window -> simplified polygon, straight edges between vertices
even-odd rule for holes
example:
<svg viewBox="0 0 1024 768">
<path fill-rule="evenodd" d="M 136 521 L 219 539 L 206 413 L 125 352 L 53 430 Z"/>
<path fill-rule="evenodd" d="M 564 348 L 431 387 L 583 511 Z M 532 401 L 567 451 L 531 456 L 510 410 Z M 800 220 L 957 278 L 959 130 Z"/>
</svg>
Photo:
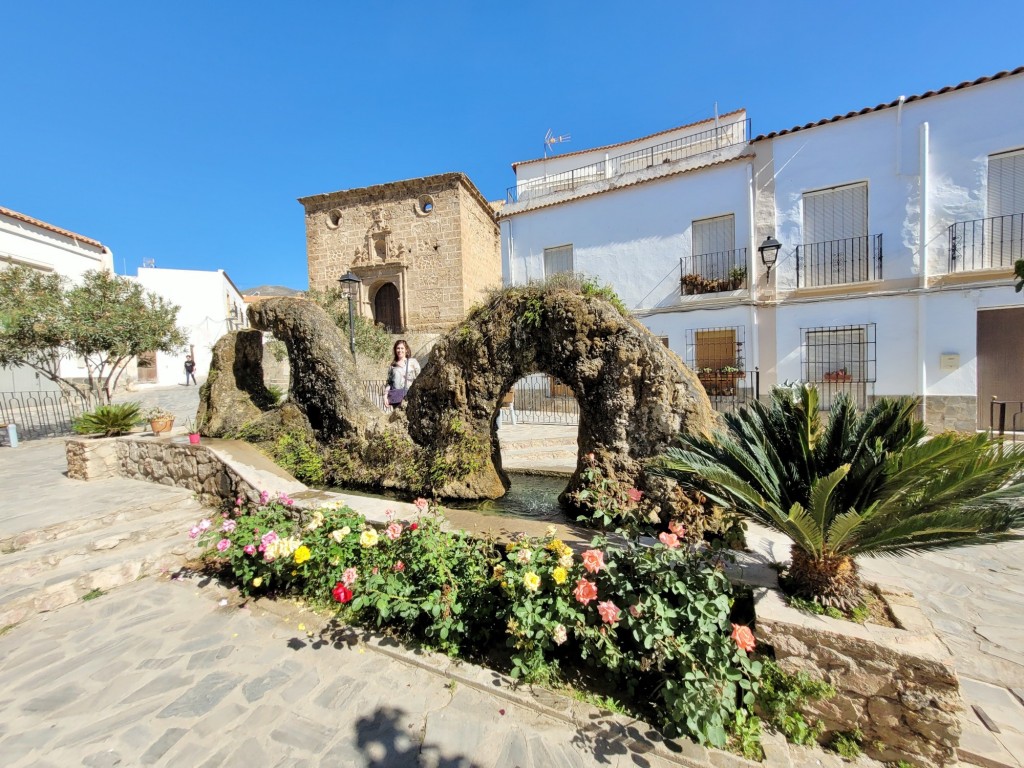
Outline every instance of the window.
<svg viewBox="0 0 1024 768">
<path fill-rule="evenodd" d="M 687 330 L 686 362 L 697 375 L 716 409 L 727 410 L 735 408 L 754 395 L 755 377 L 747 373 L 744 358 L 744 327 L 743 326 Z"/>
<path fill-rule="evenodd" d="M 817 384 L 820 394 L 820 408 L 825 409 L 830 407 L 835 395 L 842 391 L 849 393 L 860 408 L 867 407 L 868 386 L 874 383 L 876 374 L 876 353 L 875 324 L 856 325 L 802 329 L 803 380 Z"/>
<path fill-rule="evenodd" d="M 544 249 L 544 273 L 545 277 L 564 272 L 574 272 L 573 257 L 573 248 L 572 244 Z"/>
<path fill-rule="evenodd" d="M 707 280 L 726 280 L 730 278 L 730 272 L 739 265 L 735 262 L 735 230 L 734 215 L 729 215 L 694 221 L 691 228 L 692 247 L 691 252 L 692 256 L 690 273 L 699 275 Z"/>
<path fill-rule="evenodd" d="M 988 191 L 987 201 L 988 217 L 983 235 L 991 246 L 991 261 L 985 266 L 1000 267 L 1010 267 L 1016 259 L 1024 258 L 1024 151 L 1017 151 L 991 156 L 989 160 Z"/>
<path fill-rule="evenodd" d="M 881 248 L 881 235 L 871 237 L 868 232 L 868 212 L 867 183 L 860 183 L 803 194 L 803 244 L 797 248 L 798 276 L 799 285 L 807 287 L 841 284 L 880 278 Z"/>
</svg>

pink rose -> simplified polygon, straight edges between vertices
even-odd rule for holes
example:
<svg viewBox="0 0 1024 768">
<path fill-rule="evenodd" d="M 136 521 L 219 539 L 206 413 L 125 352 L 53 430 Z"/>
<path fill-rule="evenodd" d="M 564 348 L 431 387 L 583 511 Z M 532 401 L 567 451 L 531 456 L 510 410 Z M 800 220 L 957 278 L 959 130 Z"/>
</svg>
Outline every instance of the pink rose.
<svg viewBox="0 0 1024 768">
<path fill-rule="evenodd" d="M 358 575 L 357 570 L 351 567 L 344 570 L 341 581 L 346 587 L 350 587 L 357 581 Z"/>
<path fill-rule="evenodd" d="M 405 568 L 405 564 L 401 561 L 397 561 L 392 569 L 396 572 L 404 572 Z"/>
<path fill-rule="evenodd" d="M 198 526 L 201 531 L 205 531 L 209 529 L 212 525 L 212 521 L 208 519 L 204 519 L 199 522 Z"/>
<path fill-rule="evenodd" d="M 671 549 L 678 548 L 680 544 L 677 536 L 672 533 L 663 532 L 659 534 L 659 540 L 667 547 Z"/>
<path fill-rule="evenodd" d="M 578 582 L 573 594 L 579 603 L 586 605 L 597 598 L 597 591 L 596 584 L 581 577 Z"/>
<path fill-rule="evenodd" d="M 414 504 L 421 512 L 427 510 L 429 503 L 425 498 L 420 497 L 420 498 L 415 499 Z"/>
<path fill-rule="evenodd" d="M 752 652 L 756 646 L 756 642 L 754 636 L 749 627 L 742 625 L 732 624 L 732 630 L 731 637 L 739 648 L 747 652 Z"/>
<path fill-rule="evenodd" d="M 644 493 L 635 488 L 628 488 L 627 493 L 628 497 L 631 502 L 636 503 L 642 500 Z"/>
<path fill-rule="evenodd" d="M 279 540 L 279 536 L 272 530 L 262 536 L 261 542 L 264 548 L 268 547 L 275 542 Z"/>
<path fill-rule="evenodd" d="M 682 537 L 685 535 L 686 529 L 682 522 L 673 520 L 674 521 L 670 521 L 668 526 L 670 531 L 678 537 Z"/>
<path fill-rule="evenodd" d="M 195 539 L 201 534 L 201 529 L 197 526 L 193 526 L 189 531 L 189 536 L 191 539 Z"/>
<path fill-rule="evenodd" d="M 259 498 L 261 506 L 267 504 L 269 497 L 269 492 L 265 490 L 261 492 Z"/>
<path fill-rule="evenodd" d="M 392 522 L 387 527 L 385 533 L 388 538 L 393 541 L 397 540 L 401 536 L 403 529 L 402 523 L 396 522 Z"/>
<path fill-rule="evenodd" d="M 641 616 L 642 612 L 641 606 L 639 604 L 635 604 L 631 606 L 630 605 L 629 610 L 630 614 L 635 618 L 639 618 Z"/>
<path fill-rule="evenodd" d="M 602 551 L 598 550 L 588 550 L 582 553 L 581 557 L 585 569 L 591 573 L 598 573 L 604 566 L 604 556 Z"/>
<path fill-rule="evenodd" d="M 254 555 L 256 551 L 256 547 L 251 544 L 247 544 L 243 550 L 245 554 L 250 556 Z"/>
<path fill-rule="evenodd" d="M 216 546 L 219 552 L 223 552 L 228 549 L 231 545 L 231 541 L 225 538 L 219 541 Z"/>
<path fill-rule="evenodd" d="M 609 624 L 613 624 L 618 621 L 621 611 L 611 600 L 598 603 L 597 608 L 603 622 Z"/>
<path fill-rule="evenodd" d="M 230 533 L 234 531 L 237 525 L 236 521 L 228 519 L 224 521 L 223 525 L 221 530 L 225 533 Z"/>
</svg>

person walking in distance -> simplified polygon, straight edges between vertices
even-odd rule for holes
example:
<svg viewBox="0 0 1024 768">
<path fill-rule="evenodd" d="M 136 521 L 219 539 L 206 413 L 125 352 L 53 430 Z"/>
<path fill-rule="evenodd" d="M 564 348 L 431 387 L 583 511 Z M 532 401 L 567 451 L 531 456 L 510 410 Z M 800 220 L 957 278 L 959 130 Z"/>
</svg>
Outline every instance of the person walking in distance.
<svg viewBox="0 0 1024 768">
<path fill-rule="evenodd" d="M 191 378 L 192 383 L 198 385 L 194 374 L 195 368 L 195 363 L 190 355 L 185 358 L 184 368 L 186 376 L 186 386 L 189 386 L 189 379 Z"/>
</svg>

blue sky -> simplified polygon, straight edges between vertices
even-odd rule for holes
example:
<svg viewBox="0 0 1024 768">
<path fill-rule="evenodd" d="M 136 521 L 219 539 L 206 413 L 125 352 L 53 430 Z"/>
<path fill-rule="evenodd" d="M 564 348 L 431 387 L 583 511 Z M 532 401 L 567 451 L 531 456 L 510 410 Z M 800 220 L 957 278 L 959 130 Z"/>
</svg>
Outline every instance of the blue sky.
<svg viewBox="0 0 1024 768">
<path fill-rule="evenodd" d="M 608 2 L 330 2 L 277 3 L 180 0 L 176 3 L 36 1 L 6 4 L 3 12 L 0 204 L 100 240 L 114 251 L 117 271 L 132 274 L 145 258 L 165 268 L 225 269 L 241 289 L 267 283 L 306 288 L 305 231 L 298 197 L 450 171 L 464 171 L 489 199 L 500 199 L 514 182 L 510 163 L 541 156 L 545 131 L 572 135 L 565 152 L 622 141 L 700 119 L 745 106 L 757 135 L 1024 65 L 1024 2 L 778 2 L 774 3 Z"/>
</svg>

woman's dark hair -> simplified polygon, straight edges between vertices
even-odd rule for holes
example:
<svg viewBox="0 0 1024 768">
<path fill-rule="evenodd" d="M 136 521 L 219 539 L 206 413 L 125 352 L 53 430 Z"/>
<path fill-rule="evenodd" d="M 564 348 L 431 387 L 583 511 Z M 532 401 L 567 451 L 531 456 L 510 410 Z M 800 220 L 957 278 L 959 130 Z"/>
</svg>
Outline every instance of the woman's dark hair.
<svg viewBox="0 0 1024 768">
<path fill-rule="evenodd" d="M 400 345 L 404 345 L 406 353 L 406 358 L 411 358 L 411 350 L 406 340 L 402 339 L 398 339 L 393 346 L 393 362 L 398 362 L 397 350 Z"/>
</svg>

